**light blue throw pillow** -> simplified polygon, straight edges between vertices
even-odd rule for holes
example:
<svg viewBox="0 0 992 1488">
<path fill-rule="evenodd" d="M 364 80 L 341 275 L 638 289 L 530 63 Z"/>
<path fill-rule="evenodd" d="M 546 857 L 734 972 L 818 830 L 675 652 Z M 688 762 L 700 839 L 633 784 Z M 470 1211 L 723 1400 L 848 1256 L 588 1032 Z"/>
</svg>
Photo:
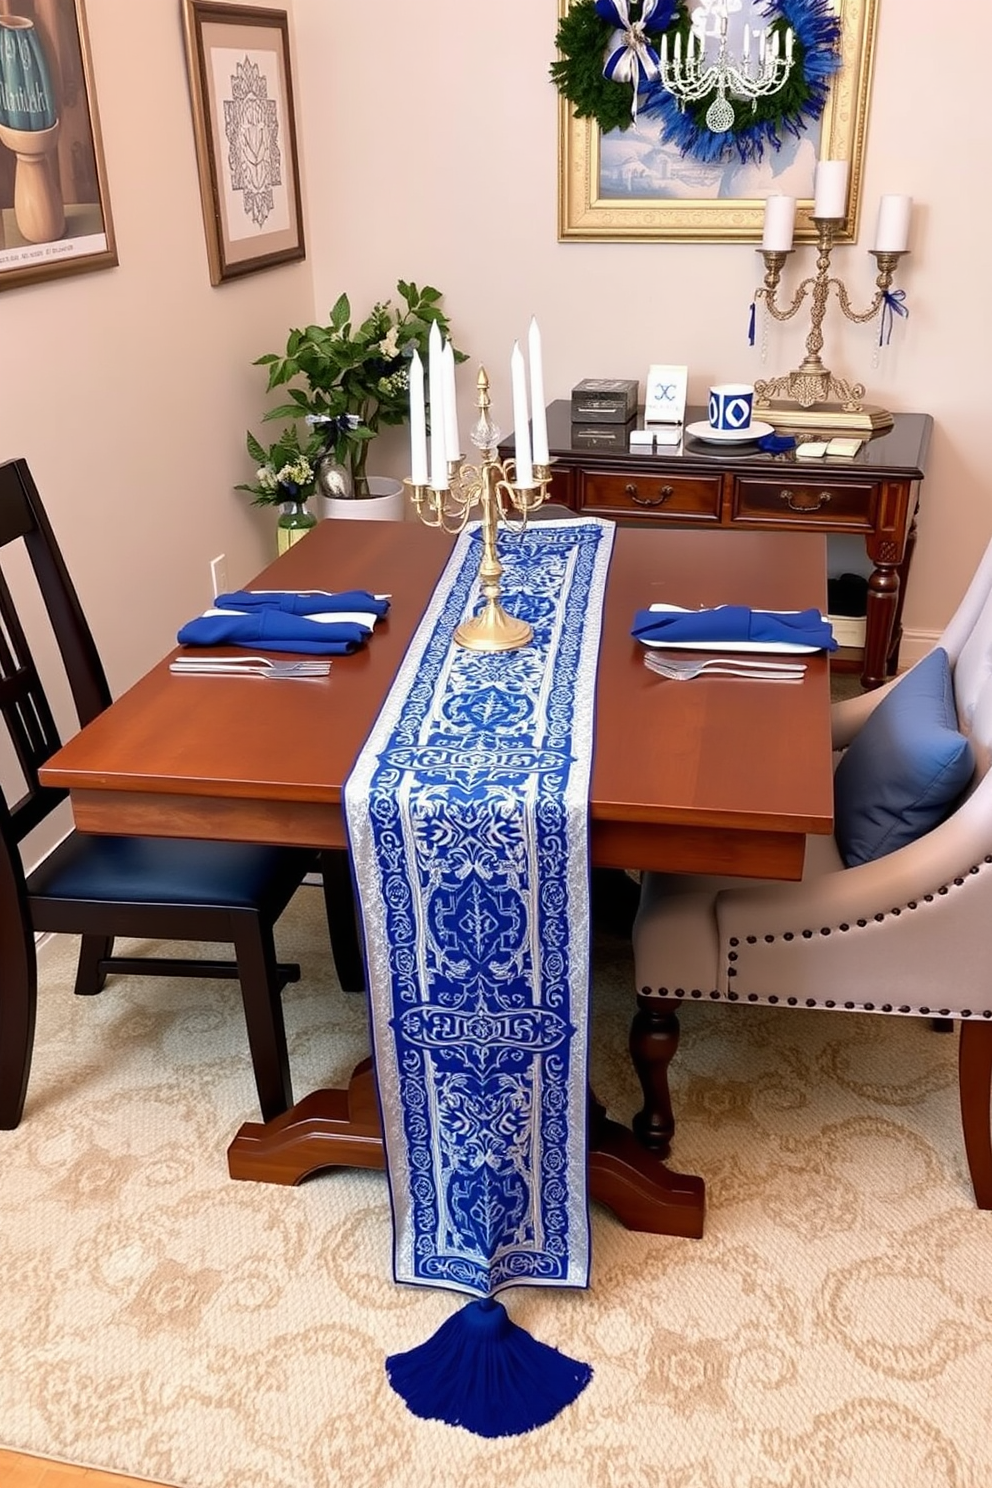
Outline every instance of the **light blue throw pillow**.
<svg viewBox="0 0 992 1488">
<path fill-rule="evenodd" d="M 958 729 L 948 655 L 938 647 L 901 679 L 874 710 L 841 759 L 834 776 L 835 835 L 842 858 L 848 867 L 880 858 L 926 834 L 948 815 L 972 777 L 974 761 L 971 745 Z"/>
</svg>

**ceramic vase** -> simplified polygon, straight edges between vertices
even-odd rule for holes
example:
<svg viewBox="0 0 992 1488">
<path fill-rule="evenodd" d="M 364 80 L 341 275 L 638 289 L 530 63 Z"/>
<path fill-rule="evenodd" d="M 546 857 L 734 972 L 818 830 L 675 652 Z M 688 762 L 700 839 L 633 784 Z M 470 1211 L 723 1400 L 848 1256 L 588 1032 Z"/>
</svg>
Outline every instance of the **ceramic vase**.
<svg viewBox="0 0 992 1488">
<path fill-rule="evenodd" d="M 0 16 L 0 141 L 16 155 L 14 210 L 18 228 L 27 241 L 37 243 L 55 240 L 65 232 L 65 218 L 56 159 L 59 125 L 49 70 L 40 38 L 32 22 L 21 16 Z"/>
</svg>

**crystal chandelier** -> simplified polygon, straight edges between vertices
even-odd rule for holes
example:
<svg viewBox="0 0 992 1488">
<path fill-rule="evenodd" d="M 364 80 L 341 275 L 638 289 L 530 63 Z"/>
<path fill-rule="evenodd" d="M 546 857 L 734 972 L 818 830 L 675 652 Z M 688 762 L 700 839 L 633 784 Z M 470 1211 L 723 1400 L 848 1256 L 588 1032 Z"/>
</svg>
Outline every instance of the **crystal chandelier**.
<svg viewBox="0 0 992 1488">
<path fill-rule="evenodd" d="M 793 64 L 794 31 L 786 29 L 783 54 L 779 31 L 757 30 L 745 24 L 742 54 L 736 61 L 728 53 L 728 17 L 742 8 L 742 0 L 702 0 L 693 12 L 684 56 L 681 34 L 676 34 L 670 59 L 667 36 L 661 37 L 660 82 L 678 100 L 680 107 L 701 100 L 716 90 L 716 95 L 706 112 L 706 126 L 714 133 L 724 133 L 733 127 L 736 112 L 730 100 L 751 101 L 752 110 L 758 98 L 779 92 L 788 78 Z M 719 43 L 714 60 L 707 58 L 707 44 L 712 38 Z"/>
</svg>

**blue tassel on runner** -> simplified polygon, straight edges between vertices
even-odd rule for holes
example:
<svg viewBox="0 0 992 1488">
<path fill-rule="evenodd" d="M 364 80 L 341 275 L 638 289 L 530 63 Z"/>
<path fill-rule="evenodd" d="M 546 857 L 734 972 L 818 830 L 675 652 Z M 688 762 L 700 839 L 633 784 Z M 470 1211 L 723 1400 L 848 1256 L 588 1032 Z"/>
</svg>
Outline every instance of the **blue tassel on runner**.
<svg viewBox="0 0 992 1488">
<path fill-rule="evenodd" d="M 528 1332 L 512 1322 L 502 1304 L 491 1298 L 471 1302 L 451 1316 L 426 1343 L 385 1360 L 389 1382 L 415 1416 L 461 1427 L 477 1435 L 490 1438 L 523 1434 L 548 1423 L 579 1396 L 592 1377 L 593 1369 L 534 1339 Z"/>
</svg>

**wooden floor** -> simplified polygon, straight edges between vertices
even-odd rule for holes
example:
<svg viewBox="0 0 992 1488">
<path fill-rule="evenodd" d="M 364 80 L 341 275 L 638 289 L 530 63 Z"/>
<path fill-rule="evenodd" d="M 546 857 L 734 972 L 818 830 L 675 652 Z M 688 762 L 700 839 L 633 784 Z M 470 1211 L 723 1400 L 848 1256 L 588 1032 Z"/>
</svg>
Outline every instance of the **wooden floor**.
<svg viewBox="0 0 992 1488">
<path fill-rule="evenodd" d="M 0 1488 L 150 1488 L 147 1480 L 115 1475 L 85 1468 L 74 1467 L 0 1449 Z"/>
</svg>

